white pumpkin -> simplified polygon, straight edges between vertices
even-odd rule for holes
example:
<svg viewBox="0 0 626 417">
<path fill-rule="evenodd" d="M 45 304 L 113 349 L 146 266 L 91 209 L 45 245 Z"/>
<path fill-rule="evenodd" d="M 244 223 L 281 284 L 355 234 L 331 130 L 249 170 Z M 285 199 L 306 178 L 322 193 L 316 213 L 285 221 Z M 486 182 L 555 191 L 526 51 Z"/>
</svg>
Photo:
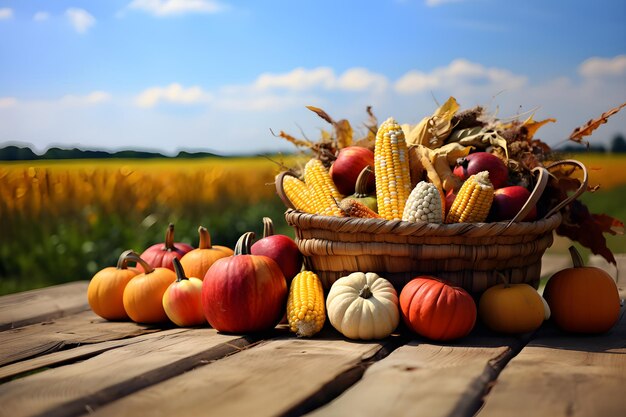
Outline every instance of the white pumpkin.
<svg viewBox="0 0 626 417">
<path fill-rule="evenodd" d="M 381 339 L 390 335 L 396 328 L 399 322 L 398 296 L 396 291 L 390 282 L 374 273 L 355 272 L 339 279 L 333 283 L 327 297 L 326 304 L 329 320 L 333 327 L 350 339 Z"/>
</svg>

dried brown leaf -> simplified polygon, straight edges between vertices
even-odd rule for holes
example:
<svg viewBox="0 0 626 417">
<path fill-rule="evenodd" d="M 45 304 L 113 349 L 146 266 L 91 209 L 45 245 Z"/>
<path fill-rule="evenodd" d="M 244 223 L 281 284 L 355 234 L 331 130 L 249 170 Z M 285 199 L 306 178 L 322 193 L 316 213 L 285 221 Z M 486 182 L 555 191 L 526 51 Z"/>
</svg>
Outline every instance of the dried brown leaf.
<svg viewBox="0 0 626 417">
<path fill-rule="evenodd" d="M 318 116 L 326 121 L 331 124 L 334 124 L 334 120 L 323 110 L 317 107 L 311 106 L 306 106 L 306 108 L 316 113 Z"/>
<path fill-rule="evenodd" d="M 339 150 L 345 147 L 351 146 L 353 141 L 353 130 L 348 120 L 343 119 L 333 124 L 335 128 Z"/>
<path fill-rule="evenodd" d="M 607 122 L 607 119 L 611 116 L 619 112 L 622 108 L 626 106 L 626 102 L 604 113 L 600 117 L 591 120 L 584 125 L 576 128 L 571 134 L 569 138 L 571 140 L 578 143 L 582 143 L 584 137 L 589 136 L 601 125 Z"/>
</svg>

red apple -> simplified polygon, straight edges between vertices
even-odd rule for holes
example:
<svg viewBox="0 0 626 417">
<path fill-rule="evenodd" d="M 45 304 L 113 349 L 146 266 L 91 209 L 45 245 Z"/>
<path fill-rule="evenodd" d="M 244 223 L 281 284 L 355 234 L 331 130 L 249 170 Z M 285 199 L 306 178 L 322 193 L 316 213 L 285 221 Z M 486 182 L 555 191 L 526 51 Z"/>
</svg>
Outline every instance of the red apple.
<svg viewBox="0 0 626 417">
<path fill-rule="evenodd" d="M 153 245 L 146 249 L 140 256 L 143 259 L 154 268 L 161 267 L 167 268 L 173 271 L 174 269 L 172 262 L 173 258 L 180 258 L 194 248 L 190 245 L 185 243 L 174 243 L 174 225 L 170 223 L 166 232 L 165 243 L 161 243 Z M 141 272 L 143 272 L 141 265 L 137 265 L 137 269 Z"/>
<path fill-rule="evenodd" d="M 530 191 L 521 186 L 511 186 L 498 189 L 494 192 L 494 197 L 489 216 L 490 221 L 499 221 L 510 220 L 514 218 L 524 205 L 530 196 Z M 533 207 L 526 217 L 521 221 L 532 221 L 536 219 L 537 215 L 537 208 Z"/>
<path fill-rule="evenodd" d="M 448 213 L 457 194 L 455 193 L 453 189 L 450 189 L 446 195 L 445 198 L 445 215 L 447 216 Z"/>
<path fill-rule="evenodd" d="M 338 190 L 343 195 L 350 195 L 354 193 L 357 179 L 362 170 L 367 166 L 374 167 L 374 152 L 367 148 L 358 146 L 349 146 L 340 150 L 330 169 L 330 175 Z M 368 190 L 373 191 L 375 188 L 375 178 L 371 174 L 368 184 Z"/>
<path fill-rule="evenodd" d="M 274 233 L 273 221 L 268 217 L 263 217 L 264 229 L 263 238 L 254 243 L 251 247 L 251 255 L 263 255 L 272 259 L 277 263 L 286 279 L 288 288 L 294 276 L 301 271 L 303 261 L 303 257 L 296 243 L 288 236 Z"/>
<path fill-rule="evenodd" d="M 503 160 L 490 153 L 486 152 L 476 152 L 457 160 L 457 164 L 452 173 L 464 181 L 471 176 L 482 171 L 489 171 L 489 177 L 495 189 L 505 186 L 508 179 L 508 169 Z"/>
<path fill-rule="evenodd" d="M 206 322 L 202 306 L 201 298 L 202 290 L 202 280 L 195 277 L 187 278 L 178 258 L 173 258 L 173 264 L 177 277 L 176 281 L 170 284 L 163 296 L 163 307 L 168 317 L 172 322 L 181 327 L 188 327 L 200 325 Z"/>
</svg>

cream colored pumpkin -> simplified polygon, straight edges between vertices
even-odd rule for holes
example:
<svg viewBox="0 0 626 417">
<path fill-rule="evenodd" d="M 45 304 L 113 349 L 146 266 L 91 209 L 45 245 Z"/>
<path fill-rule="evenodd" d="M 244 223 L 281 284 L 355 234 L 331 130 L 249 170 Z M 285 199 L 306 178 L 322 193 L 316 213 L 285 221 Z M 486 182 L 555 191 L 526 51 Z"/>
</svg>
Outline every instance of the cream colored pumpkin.
<svg viewBox="0 0 626 417">
<path fill-rule="evenodd" d="M 333 327 L 350 339 L 381 339 L 390 335 L 396 328 L 399 322 L 398 297 L 396 291 L 390 282 L 374 273 L 355 272 L 334 282 L 328 294 L 326 303 L 329 320 Z"/>
</svg>

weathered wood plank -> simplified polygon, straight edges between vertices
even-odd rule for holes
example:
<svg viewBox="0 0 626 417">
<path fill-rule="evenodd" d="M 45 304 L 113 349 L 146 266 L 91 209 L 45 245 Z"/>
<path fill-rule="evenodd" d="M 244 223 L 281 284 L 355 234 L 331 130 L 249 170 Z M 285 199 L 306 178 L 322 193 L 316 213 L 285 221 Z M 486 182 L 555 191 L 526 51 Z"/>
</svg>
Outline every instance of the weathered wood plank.
<svg viewBox="0 0 626 417">
<path fill-rule="evenodd" d="M 481 417 L 510 415 L 523 416 L 621 416 L 626 414 L 626 397 L 623 390 L 626 385 L 626 314 L 623 307 L 620 322 L 609 333 L 599 336 L 575 336 L 565 334 L 553 328 L 542 330 L 542 334 L 530 343 L 507 365 L 498 378 L 492 390 L 486 398 L 484 408 L 477 414 Z"/>
<path fill-rule="evenodd" d="M 256 339 L 220 334 L 210 328 L 188 330 L 174 334 L 163 334 L 159 337 L 110 350 L 82 362 L 63 366 L 11 381 L 0 385 L 0 416 L 14 417 L 31 416 L 51 417 L 80 415 L 109 402 L 189 370 L 207 361 L 212 361 L 238 351 Z"/>
<path fill-rule="evenodd" d="M 394 343 L 394 337 L 384 342 L 356 342 L 347 340 L 336 333 L 325 328 L 324 334 L 314 339 L 295 338 L 291 337 L 268 342 L 235 355 L 207 365 L 124 398 L 95 411 L 94 416 L 189 416 L 253 416 L 300 415 L 337 395 L 360 377 L 367 361 L 386 347 L 382 343 Z"/>
<path fill-rule="evenodd" d="M 142 335 L 135 337 L 78 346 L 72 349 L 64 350 L 41 356 L 28 360 L 20 361 L 0 368 L 0 382 L 4 381 L 19 375 L 48 367 L 54 367 L 62 364 L 74 362 L 92 357 L 108 350 L 144 341 L 163 337 L 164 335 L 180 333 L 187 330 L 179 328 L 174 328 L 155 333 L 151 333 Z"/>
<path fill-rule="evenodd" d="M 130 322 L 109 322 L 99 317 L 89 310 L 70 316 L 61 318 L 48 322 L 40 323 L 4 331 L 0 340 L 0 365 L 6 365 L 17 361 L 87 343 L 94 343 L 136 336 L 161 330 L 158 326 L 142 325 Z"/>
<path fill-rule="evenodd" d="M 455 343 L 435 344 L 414 340 L 392 352 L 389 356 L 373 364 L 365 373 L 361 380 L 337 398 L 325 406 L 308 415 L 317 417 L 326 416 L 415 416 L 419 415 L 438 416 L 471 416 L 480 407 L 482 396 L 503 365 L 522 347 L 522 339 L 490 337 L 467 337 Z"/>
<path fill-rule="evenodd" d="M 66 316 L 89 309 L 87 298 L 88 281 L 80 281 L 8 295 L 0 297 L 0 331 Z"/>
</svg>

